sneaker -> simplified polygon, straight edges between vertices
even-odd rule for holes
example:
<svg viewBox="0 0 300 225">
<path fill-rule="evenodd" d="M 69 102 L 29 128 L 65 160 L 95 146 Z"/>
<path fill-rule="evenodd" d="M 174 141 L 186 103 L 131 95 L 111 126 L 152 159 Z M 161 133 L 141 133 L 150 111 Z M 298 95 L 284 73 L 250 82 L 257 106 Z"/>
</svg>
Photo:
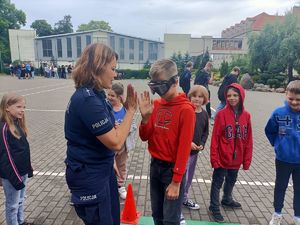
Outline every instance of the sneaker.
<svg viewBox="0 0 300 225">
<path fill-rule="evenodd" d="M 274 213 L 272 216 L 272 218 L 270 222 L 269 221 L 269 225 L 280 225 L 281 223 L 282 218 L 282 214 Z"/>
<path fill-rule="evenodd" d="M 213 127 L 214 123 L 214 119 L 212 117 L 210 120 L 210 123 Z"/>
<path fill-rule="evenodd" d="M 300 217 L 295 217 L 295 215 L 293 219 L 294 225 L 300 225 Z"/>
<path fill-rule="evenodd" d="M 180 219 L 180 225 L 187 225 L 184 217 L 182 213 L 181 212 Z"/>
<path fill-rule="evenodd" d="M 212 216 L 214 220 L 214 221 L 219 222 L 224 222 L 224 218 L 219 210 L 212 210 L 209 206 L 209 210 L 212 215 Z"/>
<path fill-rule="evenodd" d="M 127 195 L 127 191 L 126 191 L 125 187 L 121 187 L 119 188 L 118 189 L 119 195 L 121 199 L 125 200 Z"/>
<path fill-rule="evenodd" d="M 196 203 L 191 200 L 188 200 L 184 202 L 183 201 L 183 205 L 190 209 L 196 210 L 201 208 L 200 207 L 197 203 Z"/>
<path fill-rule="evenodd" d="M 227 207 L 238 209 L 242 208 L 241 204 L 240 203 L 233 200 L 232 201 L 228 203 L 228 202 L 222 200 L 221 202 L 222 206 Z"/>
</svg>

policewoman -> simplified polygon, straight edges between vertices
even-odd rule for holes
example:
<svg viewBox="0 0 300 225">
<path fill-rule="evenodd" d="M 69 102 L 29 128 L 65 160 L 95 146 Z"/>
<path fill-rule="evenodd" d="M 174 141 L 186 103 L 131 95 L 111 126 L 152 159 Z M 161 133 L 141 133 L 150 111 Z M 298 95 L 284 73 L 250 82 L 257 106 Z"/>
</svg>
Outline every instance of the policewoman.
<svg viewBox="0 0 300 225">
<path fill-rule="evenodd" d="M 120 224 L 120 212 L 117 182 L 113 167 L 115 153 L 121 149 L 128 135 L 135 111 L 137 107 L 137 95 L 131 84 L 127 88 L 127 97 L 124 105 L 126 109 L 126 114 L 122 123 L 116 127 L 111 105 L 107 102 L 104 90 L 112 87 L 112 83 L 116 75 L 116 69 L 118 56 L 112 49 L 103 44 L 95 43 L 86 47 L 78 61 L 72 73 L 76 89 L 69 102 L 65 115 L 65 136 L 67 140 L 66 175 L 66 180 L 71 193 L 71 201 L 74 205 L 76 213 L 83 221 L 87 225 L 115 225 Z"/>
</svg>

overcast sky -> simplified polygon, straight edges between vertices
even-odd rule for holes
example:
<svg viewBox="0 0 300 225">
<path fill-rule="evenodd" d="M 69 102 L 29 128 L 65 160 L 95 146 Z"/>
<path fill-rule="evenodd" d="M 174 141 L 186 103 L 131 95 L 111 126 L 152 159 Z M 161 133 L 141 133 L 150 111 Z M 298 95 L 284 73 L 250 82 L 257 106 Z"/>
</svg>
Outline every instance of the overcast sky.
<svg viewBox="0 0 300 225">
<path fill-rule="evenodd" d="M 283 15 L 295 5 L 300 5 L 300 0 L 10 0 L 17 8 L 22 10 L 26 13 L 27 21 L 26 28 L 29 28 L 33 21 L 40 19 L 46 19 L 52 26 L 58 21 L 63 19 L 64 15 L 71 15 L 74 32 L 80 24 L 87 23 L 91 20 L 103 20 L 109 23 L 114 32 L 134 36 L 150 39 L 163 41 L 163 37 L 164 33 L 179 33 L 192 34 L 192 37 L 199 37 L 203 35 L 211 35 L 214 37 L 220 37 L 222 30 L 231 26 L 248 17 L 252 17 L 263 12 L 270 14 L 276 14 Z"/>
</svg>

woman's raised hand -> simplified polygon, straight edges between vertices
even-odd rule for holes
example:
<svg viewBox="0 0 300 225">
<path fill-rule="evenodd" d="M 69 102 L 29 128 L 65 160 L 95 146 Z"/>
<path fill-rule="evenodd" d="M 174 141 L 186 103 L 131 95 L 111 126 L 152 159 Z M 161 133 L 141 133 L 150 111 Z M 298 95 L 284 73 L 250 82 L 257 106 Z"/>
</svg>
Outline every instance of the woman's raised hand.
<svg viewBox="0 0 300 225">
<path fill-rule="evenodd" d="M 126 101 L 124 102 L 124 106 L 128 112 L 129 111 L 130 111 L 134 113 L 136 111 L 137 107 L 137 94 L 134 89 L 132 85 L 130 83 L 127 87 L 127 92 Z"/>
<path fill-rule="evenodd" d="M 139 103 L 139 107 L 142 118 L 142 122 L 145 123 L 147 123 L 150 116 L 153 110 L 153 102 L 150 98 L 150 95 L 148 91 L 144 91 L 144 92 L 140 94 L 140 98 L 138 99 Z"/>
</svg>

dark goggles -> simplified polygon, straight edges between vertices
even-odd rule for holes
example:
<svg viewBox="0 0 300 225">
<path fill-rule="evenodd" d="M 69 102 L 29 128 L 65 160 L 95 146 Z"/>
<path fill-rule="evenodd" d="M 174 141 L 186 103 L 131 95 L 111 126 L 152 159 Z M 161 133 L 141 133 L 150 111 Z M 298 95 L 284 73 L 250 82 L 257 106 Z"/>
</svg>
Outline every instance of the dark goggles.
<svg viewBox="0 0 300 225">
<path fill-rule="evenodd" d="M 167 93 L 167 92 L 174 83 L 175 85 L 177 76 L 176 74 L 175 76 L 173 76 L 168 80 L 163 80 L 155 81 L 151 80 L 148 84 L 149 88 L 150 87 L 152 94 L 158 93 L 157 94 L 160 96 L 162 96 Z"/>
</svg>

